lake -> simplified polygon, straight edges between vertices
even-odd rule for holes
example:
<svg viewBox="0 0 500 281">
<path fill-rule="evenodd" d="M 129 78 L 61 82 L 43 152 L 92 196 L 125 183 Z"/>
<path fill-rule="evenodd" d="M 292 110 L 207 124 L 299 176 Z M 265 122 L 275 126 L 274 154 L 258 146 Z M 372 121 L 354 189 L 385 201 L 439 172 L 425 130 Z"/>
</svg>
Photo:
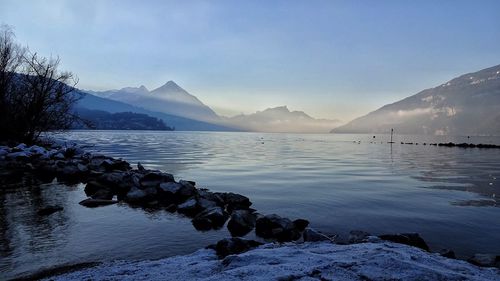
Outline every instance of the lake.
<svg viewBox="0 0 500 281">
<path fill-rule="evenodd" d="M 305 218 L 311 221 L 310 226 L 320 231 L 345 237 L 350 230 L 363 230 L 375 234 L 403 232 L 419 232 L 433 250 L 452 248 L 461 258 L 477 253 L 500 254 L 500 210 L 496 196 L 500 191 L 500 149 L 470 149 L 424 146 L 422 142 L 463 142 L 500 144 L 500 137 L 395 136 L 393 145 L 388 144 L 388 135 L 368 135 L 288 134 L 223 132 L 74 131 L 56 137 L 91 146 L 89 150 L 124 159 L 134 164 L 140 162 L 147 168 L 160 170 L 171 173 L 178 179 L 195 180 L 198 187 L 204 187 L 214 191 L 235 192 L 249 197 L 253 203 L 252 207 L 265 214 L 274 213 L 291 218 Z M 80 206 L 78 202 L 86 198 L 81 184 L 70 186 L 55 183 L 39 185 L 26 182 L 21 185 L 4 186 L 0 193 L 0 279 L 6 279 L 58 265 L 95 261 L 154 259 L 191 252 L 229 236 L 226 228 L 204 232 L 196 231 L 187 217 L 162 211 L 157 212 L 135 208 L 122 204 L 91 209 Z M 47 217 L 36 216 L 37 209 L 48 204 L 62 205 L 65 209 Z M 400 142 L 418 142 L 418 145 L 400 144 Z"/>
</svg>

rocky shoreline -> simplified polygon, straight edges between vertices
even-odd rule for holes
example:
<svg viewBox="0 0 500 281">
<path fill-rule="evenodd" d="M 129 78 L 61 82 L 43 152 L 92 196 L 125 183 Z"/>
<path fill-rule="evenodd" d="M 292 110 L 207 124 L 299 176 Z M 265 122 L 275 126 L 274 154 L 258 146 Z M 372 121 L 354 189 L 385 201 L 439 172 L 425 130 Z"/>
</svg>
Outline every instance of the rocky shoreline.
<svg viewBox="0 0 500 281">
<path fill-rule="evenodd" d="M 79 203 L 83 206 L 92 208 L 124 202 L 132 206 L 177 212 L 191 219 L 193 226 L 198 230 L 203 231 L 222 228 L 226 225 L 232 237 L 220 241 L 216 244 L 207 247 L 215 250 L 219 258 L 224 258 L 230 255 L 239 254 L 260 246 L 261 242 L 239 238 L 255 230 L 255 234 L 267 242 L 315 242 L 324 241 L 337 244 L 349 244 L 368 243 L 373 236 L 363 231 L 351 231 L 348 241 L 339 241 L 334 237 L 323 234 L 309 227 L 309 222 L 304 219 L 293 220 L 273 214 L 261 214 L 256 210 L 251 208 L 252 203 L 248 197 L 230 192 L 213 192 L 207 189 L 197 187 L 194 181 L 181 180 L 176 181 L 173 175 L 161 171 L 147 169 L 139 163 L 135 169 L 127 161 L 85 151 L 83 147 L 77 145 L 55 144 L 41 146 L 37 145 L 30 146 L 20 144 L 14 147 L 0 146 L 0 178 L 4 181 L 18 181 L 27 175 L 33 176 L 41 182 L 52 182 L 55 178 L 58 182 L 69 183 L 85 183 L 84 192 L 89 197 Z M 429 248 L 423 239 L 415 233 L 379 235 L 384 240 L 416 247 L 428 252 Z M 500 266 L 500 256 L 478 254 L 470 258 L 469 262 L 482 266 Z M 62 210 L 60 206 L 46 206 L 37 213 L 43 216 Z M 456 258 L 452 250 L 440 250 L 440 255 L 449 258 Z"/>
</svg>

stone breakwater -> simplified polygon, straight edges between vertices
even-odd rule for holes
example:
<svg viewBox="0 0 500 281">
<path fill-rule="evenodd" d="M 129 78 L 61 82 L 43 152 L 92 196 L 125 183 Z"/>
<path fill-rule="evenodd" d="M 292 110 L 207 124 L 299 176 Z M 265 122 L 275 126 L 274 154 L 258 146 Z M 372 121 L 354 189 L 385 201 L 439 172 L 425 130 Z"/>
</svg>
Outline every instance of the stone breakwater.
<svg viewBox="0 0 500 281">
<path fill-rule="evenodd" d="M 483 144 L 463 143 L 455 143 L 451 142 L 445 143 L 427 143 L 423 142 L 422 145 L 436 146 L 443 147 L 448 147 L 469 148 L 490 149 L 500 149 L 500 145 L 488 144 Z M 420 143 L 414 142 L 401 142 L 401 144 L 412 145 L 417 145 Z"/>
<path fill-rule="evenodd" d="M 199 230 L 219 229 L 227 223 L 227 228 L 234 237 L 244 236 L 255 229 L 257 234 L 263 238 L 283 242 L 292 241 L 300 239 L 309 222 L 303 219 L 291 220 L 274 214 L 264 215 L 251 208 L 252 204 L 248 197 L 239 194 L 228 192 L 213 192 L 207 189 L 197 187 L 194 181 L 182 180 L 176 181 L 173 175 L 162 171 L 146 169 L 139 162 L 135 169 L 126 161 L 95 153 L 86 152 L 82 147 L 76 145 L 66 146 L 53 145 L 49 148 L 35 145 L 29 147 L 24 144 L 20 144 L 14 147 L 0 146 L 0 175 L 3 181 L 16 181 L 27 175 L 33 176 L 42 182 L 51 182 L 55 179 L 60 182 L 67 183 L 85 183 L 84 192 L 89 197 L 79 203 L 86 207 L 98 207 L 123 202 L 140 207 L 162 209 L 180 213 L 191 219 L 194 227 Z M 48 206 L 39 213 L 46 216 L 59 210 L 58 206 Z"/>
<path fill-rule="evenodd" d="M 84 193 L 89 197 L 79 203 L 83 206 L 93 208 L 122 202 L 134 206 L 157 209 L 162 209 L 182 214 L 191 219 L 193 225 L 197 230 L 204 231 L 227 227 L 232 236 L 207 247 L 215 250 L 220 259 L 230 255 L 242 253 L 262 245 L 261 242 L 239 238 L 254 230 L 257 236 L 268 242 L 288 242 L 292 241 L 309 242 L 323 241 L 340 244 L 368 243 L 373 236 L 363 231 L 351 231 L 347 241 L 337 240 L 335 236 L 329 236 L 309 228 L 309 222 L 304 219 L 293 220 L 273 214 L 264 215 L 251 208 L 252 203 L 249 198 L 243 195 L 229 192 L 213 192 L 207 189 L 197 187 L 195 181 L 183 180 L 176 181 L 173 175 L 157 170 L 146 169 L 139 162 L 135 169 L 125 160 L 112 158 L 101 154 L 88 152 L 78 145 L 27 146 L 23 143 L 14 147 L 0 146 L 0 182 L 13 182 L 20 181 L 27 176 L 33 177 L 42 182 L 51 182 L 55 179 L 60 182 L 72 184 L 77 183 L 85 183 Z M 379 235 L 381 239 L 420 248 L 425 251 L 431 251 L 424 240 L 416 233 Z M 500 266 L 500 256 L 478 254 L 468 259 L 471 263 L 483 266 Z M 58 206 L 47 206 L 39 211 L 39 215 L 49 215 L 62 209 Z M 438 253 L 445 257 L 456 258 L 452 250 L 442 250 Z"/>
</svg>

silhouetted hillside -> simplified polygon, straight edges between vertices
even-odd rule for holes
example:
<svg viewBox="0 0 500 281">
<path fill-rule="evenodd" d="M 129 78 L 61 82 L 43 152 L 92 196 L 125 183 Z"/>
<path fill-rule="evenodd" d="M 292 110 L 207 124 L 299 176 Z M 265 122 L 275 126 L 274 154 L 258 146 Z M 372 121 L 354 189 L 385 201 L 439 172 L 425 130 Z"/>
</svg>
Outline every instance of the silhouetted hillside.
<svg viewBox="0 0 500 281">
<path fill-rule="evenodd" d="M 149 116 L 145 114 L 127 112 L 111 113 L 99 110 L 91 110 L 80 108 L 78 108 L 77 111 L 80 117 L 86 121 L 85 123 L 81 122 L 74 125 L 74 129 L 86 129 L 111 130 L 173 130 L 173 128 L 166 126 L 164 122 L 160 119 Z"/>
</svg>

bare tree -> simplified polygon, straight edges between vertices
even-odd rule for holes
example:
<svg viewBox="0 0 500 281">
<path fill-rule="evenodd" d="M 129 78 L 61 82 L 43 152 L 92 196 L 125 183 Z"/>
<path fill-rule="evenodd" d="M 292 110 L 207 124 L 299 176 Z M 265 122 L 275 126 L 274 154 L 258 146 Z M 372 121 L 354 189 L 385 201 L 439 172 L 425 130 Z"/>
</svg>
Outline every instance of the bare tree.
<svg viewBox="0 0 500 281">
<path fill-rule="evenodd" d="M 77 80 L 72 73 L 58 71 L 60 58 L 45 58 L 20 47 L 14 43 L 12 30 L 4 28 L 0 36 L 0 72 L 0 104 L 2 111 L 1 127 L 4 139 L 28 142 L 36 140 L 42 132 L 68 130 L 78 117 L 72 110 L 80 95 L 75 89 Z"/>
<path fill-rule="evenodd" d="M 12 124 L 8 122 L 9 120 L 11 100 L 16 87 L 15 77 L 22 64 L 22 58 L 24 54 L 24 49 L 14 42 L 14 34 L 11 27 L 6 25 L 1 25 L 0 28 L 0 132 L 5 135 L 9 133 Z"/>
</svg>

